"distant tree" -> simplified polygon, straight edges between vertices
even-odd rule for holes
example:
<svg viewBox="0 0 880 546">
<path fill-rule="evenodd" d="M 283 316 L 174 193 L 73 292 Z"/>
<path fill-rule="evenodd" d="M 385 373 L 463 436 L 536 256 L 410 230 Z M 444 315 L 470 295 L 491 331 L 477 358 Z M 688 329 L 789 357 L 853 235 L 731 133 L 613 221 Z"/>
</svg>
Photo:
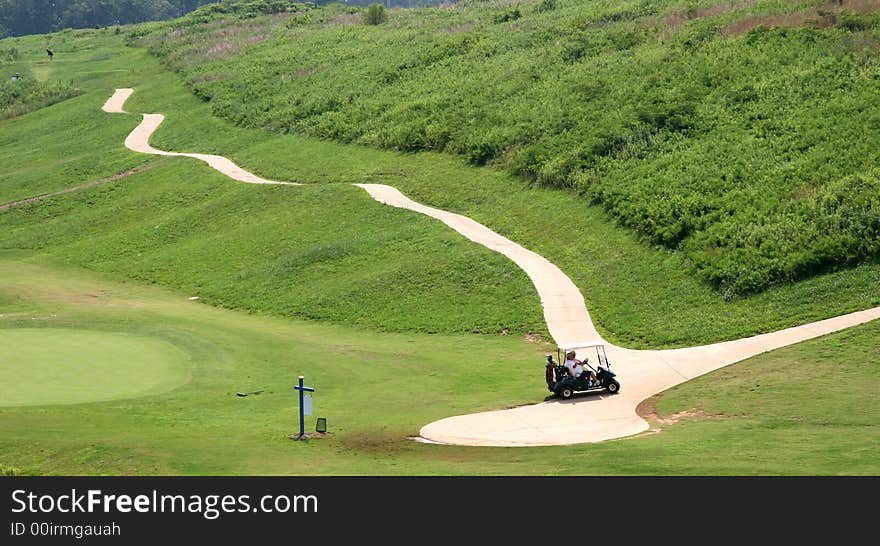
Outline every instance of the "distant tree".
<svg viewBox="0 0 880 546">
<path fill-rule="evenodd" d="M 0 38 L 7 36 L 16 36 L 54 32 L 67 28 L 92 28 L 154 20 L 168 19 L 182 15 L 213 0 L 0 0 Z"/>
<path fill-rule="evenodd" d="M 364 23 L 368 25 L 378 25 L 386 21 L 387 21 L 388 16 L 383 4 L 371 4 L 363 14 Z"/>
<path fill-rule="evenodd" d="M 0 38 L 54 32 L 69 28 L 96 28 L 158 20 L 166 20 L 184 15 L 206 4 L 215 4 L 219 6 L 231 6 L 239 4 L 231 0 L 142 0 L 0 0 Z M 283 11 L 295 2 L 300 2 L 322 6 L 340 0 L 267 0 L 262 2 L 250 2 L 256 6 L 262 6 L 259 13 L 274 13 Z M 365 23 L 373 25 L 387 21 L 387 13 L 381 4 L 375 4 L 375 0 L 345 0 L 346 4 L 352 6 L 366 6 L 372 1 L 376 7 L 370 6 L 365 15 Z M 409 7 L 433 5 L 457 0 L 386 0 L 387 7 Z"/>
</svg>

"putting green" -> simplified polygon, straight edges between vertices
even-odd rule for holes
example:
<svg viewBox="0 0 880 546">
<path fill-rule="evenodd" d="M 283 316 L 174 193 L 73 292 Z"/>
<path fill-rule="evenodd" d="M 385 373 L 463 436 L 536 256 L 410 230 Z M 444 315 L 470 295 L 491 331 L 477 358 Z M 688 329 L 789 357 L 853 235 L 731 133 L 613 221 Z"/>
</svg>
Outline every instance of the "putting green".
<svg viewBox="0 0 880 546">
<path fill-rule="evenodd" d="M 19 406 L 79 403 L 138 397 L 164 392 L 186 383 L 190 377 L 190 363 L 188 354 L 169 343 L 145 336 L 111 332 L 54 328 L 13 328 L 0 330 L 0 377 L 0 406 Z"/>
</svg>

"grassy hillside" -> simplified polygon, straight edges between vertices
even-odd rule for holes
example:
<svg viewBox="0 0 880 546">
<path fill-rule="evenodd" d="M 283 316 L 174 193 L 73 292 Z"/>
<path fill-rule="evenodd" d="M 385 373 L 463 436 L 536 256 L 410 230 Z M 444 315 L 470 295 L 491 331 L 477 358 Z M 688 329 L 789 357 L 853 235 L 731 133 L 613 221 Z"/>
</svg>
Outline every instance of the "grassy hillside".
<svg viewBox="0 0 880 546">
<path fill-rule="evenodd" d="M 603 336 L 629 346 L 654 347 L 707 343 L 790 326 L 880 304 L 880 268 L 875 263 L 835 272 L 728 302 L 692 274 L 682 253 L 659 252 L 639 242 L 628 229 L 615 226 L 601 207 L 586 205 L 563 190 L 524 187 L 516 178 L 493 169 L 473 167 L 445 154 L 391 152 L 233 126 L 211 115 L 210 105 L 190 95 L 180 80 L 139 49 L 123 47 L 123 37 L 108 31 L 67 32 L 68 49 L 59 49 L 50 68 L 40 57 L 42 38 L 16 40 L 26 59 L 49 77 L 73 79 L 87 94 L 0 124 L 4 162 L 0 174 L 0 192 L 11 200 L 117 174 L 139 165 L 155 166 L 156 172 L 127 177 L 109 185 L 0 214 L 0 248 L 32 248 L 74 264 L 170 286 L 228 307 L 362 324 L 385 330 L 545 332 L 539 306 L 528 280 L 513 264 L 450 233 L 447 228 L 420 216 L 375 204 L 362 191 L 347 187 L 274 189 L 234 184 L 192 159 L 164 160 L 127 151 L 121 142 L 139 118 L 99 112 L 114 87 L 133 86 L 137 90 L 125 107 L 132 112 L 164 112 L 168 118 L 152 141 L 167 149 L 221 153 L 265 177 L 313 183 L 379 182 L 392 184 L 421 202 L 468 215 L 548 258 L 563 269 L 582 290 Z M 389 244 L 394 253 L 372 245 Z"/>
<path fill-rule="evenodd" d="M 4 74 L 3 86 L 17 87 L 22 95 L 21 102 L 29 106 L 30 114 L 3 121 L 0 131 L 0 204 L 51 192 L 120 173 L 147 162 L 149 158 L 129 153 L 121 144 L 131 127 L 130 121 L 110 116 L 96 115 L 116 81 L 124 79 L 134 85 L 150 74 L 139 71 L 140 52 L 120 47 L 107 47 L 111 43 L 118 43 L 122 38 L 107 30 L 63 31 L 52 36 L 56 56 L 50 63 L 43 48 L 47 37 L 41 36 L 0 40 L 0 51 L 16 50 L 15 56 L 0 57 L 0 74 Z M 63 102 L 49 105 L 42 98 L 44 89 L 77 89 L 77 96 Z M 19 84 L 28 82 L 6 80 L 7 75 L 17 73 L 34 76 L 27 92 L 23 92 Z"/>
<path fill-rule="evenodd" d="M 170 285 L 209 304 L 400 331 L 499 333 L 506 329 L 513 332 L 544 331 L 539 300 L 526 275 L 504 257 L 468 242 L 436 222 L 375 204 L 366 192 L 351 186 L 265 187 L 234 183 L 196 161 L 170 161 L 115 183 L 18 209 L 0 218 L 3 228 L 2 247 L 41 250 L 62 260 L 140 280 Z"/>
<path fill-rule="evenodd" d="M 469 1 L 453 7 L 393 11 L 387 24 L 364 26 L 358 15 L 343 7 L 243 19 L 202 9 L 141 40 L 186 78 L 196 94 L 210 103 L 213 113 L 237 124 L 408 151 L 431 150 L 460 154 L 475 164 L 491 164 L 541 185 L 570 188 L 581 203 L 596 202 L 649 243 L 681 251 L 691 269 L 728 298 L 872 260 L 880 254 L 880 180 L 875 166 L 880 158 L 880 107 L 874 98 L 880 69 L 877 1 L 808 1 L 549 0 L 522 3 Z"/>
</svg>

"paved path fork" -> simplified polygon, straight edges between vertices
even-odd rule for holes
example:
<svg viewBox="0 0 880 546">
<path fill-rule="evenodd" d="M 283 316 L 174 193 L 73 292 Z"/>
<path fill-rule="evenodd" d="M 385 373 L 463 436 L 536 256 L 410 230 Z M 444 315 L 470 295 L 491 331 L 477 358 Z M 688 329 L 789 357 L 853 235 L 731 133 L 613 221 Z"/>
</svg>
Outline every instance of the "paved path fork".
<svg viewBox="0 0 880 546">
<path fill-rule="evenodd" d="M 702 346 L 670 350 L 633 350 L 607 344 L 608 357 L 622 384 L 620 394 L 586 396 L 566 401 L 552 401 L 514 408 L 450 417 L 425 425 L 419 433 L 424 439 L 440 443 L 479 446 L 526 446 L 571 444 L 602 441 L 636 434 L 648 430 L 648 424 L 636 414 L 636 406 L 646 398 L 701 375 L 759 354 L 880 318 L 880 306 L 870 309 L 748 338 Z M 572 281 L 557 267 L 546 259 L 465 216 L 423 205 L 411 200 L 391 186 L 376 184 L 357 184 L 380 203 L 406 209 L 435 218 L 467 238 L 508 257 L 526 272 L 539 294 L 550 334 L 559 345 L 602 339 L 593 324 L 582 295 Z M 149 145 L 149 138 L 165 118 L 160 114 L 144 114 L 141 123 L 126 137 L 125 146 L 134 151 L 150 154 L 196 158 L 236 180 L 248 183 L 294 185 L 299 184 L 264 179 L 243 169 L 225 157 L 206 154 L 161 151 Z M 117 89 L 103 107 L 104 112 L 124 113 L 123 106 L 133 89 Z M 536 362 L 535 376 L 536 389 L 543 390 L 543 367 Z"/>
</svg>

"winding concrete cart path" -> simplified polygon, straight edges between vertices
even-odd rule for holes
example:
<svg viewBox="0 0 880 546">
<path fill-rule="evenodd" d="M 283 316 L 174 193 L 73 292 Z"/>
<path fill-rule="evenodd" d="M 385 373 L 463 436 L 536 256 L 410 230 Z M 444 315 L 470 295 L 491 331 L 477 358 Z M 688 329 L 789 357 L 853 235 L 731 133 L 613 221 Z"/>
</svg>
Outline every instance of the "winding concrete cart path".
<svg viewBox="0 0 880 546">
<path fill-rule="evenodd" d="M 636 414 L 636 407 L 642 400 L 693 378 L 759 354 L 880 318 L 880 307 L 865 310 L 779 331 L 737 340 L 696 347 L 670 350 L 632 350 L 607 344 L 608 357 L 623 386 L 617 395 L 598 394 L 581 396 L 567 401 L 552 401 L 509 409 L 450 417 L 424 426 L 419 433 L 424 439 L 440 443 L 479 446 L 522 446 L 559 445 L 602 441 L 636 434 L 648 430 L 648 424 Z M 555 341 L 561 345 L 601 339 L 592 322 L 582 295 L 569 278 L 549 261 L 465 216 L 433 208 L 414 202 L 393 187 L 377 184 L 356 184 L 381 203 L 414 211 L 437 219 L 469 239 L 508 257 L 528 274 L 539 294 L 548 328 Z M 267 180 L 248 172 L 222 156 L 192 153 L 167 152 L 150 147 L 149 138 L 165 118 L 160 114 L 144 114 L 142 122 L 125 140 L 126 148 L 143 153 L 197 158 L 236 180 L 248 183 L 298 185 L 294 183 Z M 133 89 L 118 89 L 102 108 L 106 113 L 125 113 L 122 108 Z M 544 368 L 536 365 L 536 388 L 543 389 L 543 382 L 538 379 Z"/>
<path fill-rule="evenodd" d="M 243 169 L 227 158 L 218 155 L 194 153 L 170 152 L 156 149 L 149 145 L 149 139 L 152 134 L 164 120 L 164 116 L 160 114 L 143 114 L 142 122 L 131 132 L 125 140 L 125 146 L 131 150 L 142 153 L 165 156 L 176 156 L 189 157 L 201 160 L 220 172 L 238 181 L 255 184 L 300 185 L 292 182 L 285 182 L 268 180 L 255 175 Z M 126 113 L 122 108 L 125 102 L 133 93 L 134 89 L 117 89 L 115 93 L 106 101 L 102 108 L 106 113 Z"/>
</svg>

